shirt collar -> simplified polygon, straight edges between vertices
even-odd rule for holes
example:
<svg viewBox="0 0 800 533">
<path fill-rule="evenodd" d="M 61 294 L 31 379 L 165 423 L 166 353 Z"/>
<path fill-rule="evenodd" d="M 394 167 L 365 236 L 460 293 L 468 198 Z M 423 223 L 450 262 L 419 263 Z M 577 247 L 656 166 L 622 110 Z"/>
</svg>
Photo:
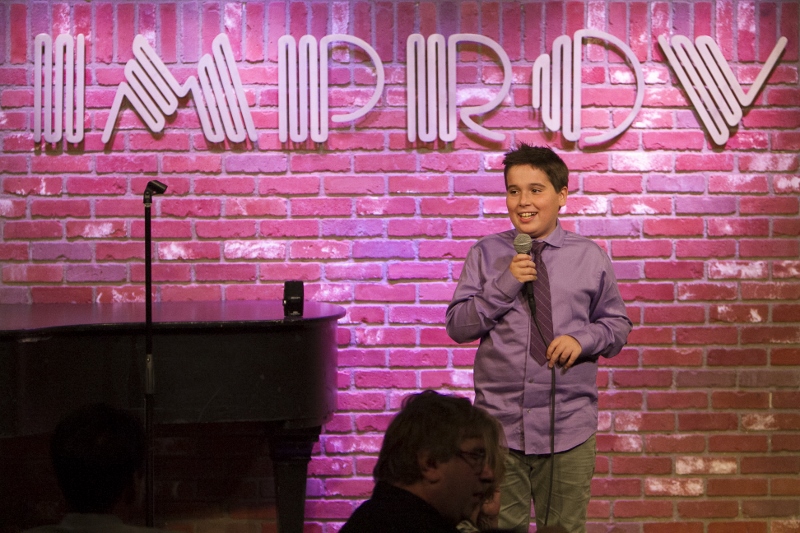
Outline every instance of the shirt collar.
<svg viewBox="0 0 800 533">
<path fill-rule="evenodd" d="M 559 248 L 563 246 L 564 241 L 566 237 L 566 232 L 561 226 L 557 220 L 556 228 L 546 238 L 541 240 L 537 239 L 533 242 L 539 241 L 543 241 L 549 245 Z M 514 230 L 511 237 L 512 239 L 518 232 Z"/>
</svg>

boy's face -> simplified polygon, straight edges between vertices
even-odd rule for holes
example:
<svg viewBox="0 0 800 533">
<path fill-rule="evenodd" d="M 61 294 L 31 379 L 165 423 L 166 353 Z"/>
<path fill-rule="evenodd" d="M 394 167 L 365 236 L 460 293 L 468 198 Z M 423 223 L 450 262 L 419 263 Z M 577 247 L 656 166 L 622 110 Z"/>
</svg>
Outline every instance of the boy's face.
<svg viewBox="0 0 800 533">
<path fill-rule="evenodd" d="M 543 239 L 556 229 L 559 209 L 566 204 L 568 192 L 566 187 L 557 192 L 545 172 L 527 165 L 516 165 L 509 168 L 507 174 L 507 185 L 506 202 L 510 219 L 515 228 L 521 233 L 526 233 L 534 239 Z"/>
</svg>

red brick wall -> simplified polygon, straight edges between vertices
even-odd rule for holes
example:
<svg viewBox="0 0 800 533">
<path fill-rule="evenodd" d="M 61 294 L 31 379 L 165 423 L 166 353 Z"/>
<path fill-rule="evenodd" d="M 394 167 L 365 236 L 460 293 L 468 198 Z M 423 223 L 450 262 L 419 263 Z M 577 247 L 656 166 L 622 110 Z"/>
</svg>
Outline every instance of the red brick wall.
<svg viewBox="0 0 800 533">
<path fill-rule="evenodd" d="M 372 465 L 388 420 L 405 394 L 426 387 L 471 394 L 473 346 L 454 346 L 443 329 L 443 316 L 468 248 L 479 236 L 507 228 L 499 154 L 518 141 L 549 144 L 561 153 L 572 170 L 564 226 L 596 241 L 611 254 L 635 328 L 624 351 L 601 368 L 599 455 L 590 511 L 592 532 L 800 532 L 800 240 L 800 105 L 797 2 L 584 2 L 296 2 L 244 3 L 192 2 L 3 2 L 0 6 L 0 303 L 143 300 L 142 191 L 147 180 L 158 178 L 170 187 L 154 204 L 154 277 L 158 300 L 278 299 L 285 279 L 304 279 L 308 298 L 344 305 L 348 312 L 340 327 L 339 412 L 327 427 L 309 470 L 308 531 L 332 532 L 370 492 Z M 159 519 L 185 531 L 274 531 L 271 476 L 259 430 L 245 426 L 229 434 L 219 430 L 211 444 L 198 429 L 167 428 L 160 441 Z M 604 30 L 627 42 L 643 65 L 646 83 L 645 105 L 627 133 L 596 149 L 546 132 L 530 103 L 531 64 L 539 55 L 551 52 L 553 39 L 585 27 Z M 510 96 L 483 124 L 506 135 L 505 142 L 489 142 L 462 127 L 454 144 L 407 142 L 405 130 L 405 40 L 410 33 L 479 33 L 499 42 L 511 59 L 514 76 Z M 107 149 L 99 140 L 136 33 L 144 34 L 182 83 L 220 31 L 230 37 L 259 135 L 256 145 L 208 145 L 186 98 L 161 134 L 151 134 L 129 107 L 122 113 L 114 139 Z M 377 107 L 357 123 L 332 124 L 328 142 L 280 145 L 277 132 L 277 39 L 284 35 L 348 33 L 373 44 L 386 68 L 387 84 Z M 712 35 L 746 89 L 781 35 L 789 39 L 780 63 L 724 148 L 712 144 L 658 47 L 657 35 Z M 86 139 L 80 146 L 33 144 L 33 38 L 41 33 L 87 34 Z M 583 125 L 605 129 L 625 119 L 633 99 L 629 71 L 616 54 L 592 44 L 584 61 Z M 349 110 L 372 94 L 371 64 L 337 51 L 332 71 L 331 107 Z M 493 58 L 466 44 L 459 55 L 459 88 L 492 95 L 502 80 Z M 47 470 L 43 442 L 14 439 L 0 444 L 8 457 L 32 456 L 28 470 L 1 470 L 35 480 Z M 57 493 L 51 488 L 27 504 L 29 514 L 13 523 L 26 524 L 57 514 Z M 0 479 L 11 494 L 10 474 Z"/>
</svg>

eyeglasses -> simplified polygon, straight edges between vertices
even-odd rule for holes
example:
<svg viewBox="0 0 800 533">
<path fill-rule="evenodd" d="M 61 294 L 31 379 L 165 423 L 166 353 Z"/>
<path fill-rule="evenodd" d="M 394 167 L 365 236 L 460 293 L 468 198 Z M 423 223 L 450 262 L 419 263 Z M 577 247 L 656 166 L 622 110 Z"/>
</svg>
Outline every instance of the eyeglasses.
<svg viewBox="0 0 800 533">
<path fill-rule="evenodd" d="M 487 459 L 487 455 L 485 451 L 470 452 L 470 451 L 459 450 L 456 455 L 466 462 L 476 474 L 480 474 L 483 470 L 486 464 Z"/>
</svg>

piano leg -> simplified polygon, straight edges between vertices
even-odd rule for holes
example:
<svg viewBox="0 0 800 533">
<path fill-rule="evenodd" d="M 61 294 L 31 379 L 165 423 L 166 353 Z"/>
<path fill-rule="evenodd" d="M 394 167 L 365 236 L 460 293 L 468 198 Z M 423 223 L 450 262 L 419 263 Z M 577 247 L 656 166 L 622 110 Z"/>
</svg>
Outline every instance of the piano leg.
<svg viewBox="0 0 800 533">
<path fill-rule="evenodd" d="M 321 426 L 311 428 L 293 429 L 289 430 L 283 429 L 273 433 L 269 438 L 270 454 L 275 474 L 278 526 L 278 533 L 302 533 L 304 526 L 304 510 L 306 491 L 307 469 L 313 446 L 319 439 Z"/>
</svg>

